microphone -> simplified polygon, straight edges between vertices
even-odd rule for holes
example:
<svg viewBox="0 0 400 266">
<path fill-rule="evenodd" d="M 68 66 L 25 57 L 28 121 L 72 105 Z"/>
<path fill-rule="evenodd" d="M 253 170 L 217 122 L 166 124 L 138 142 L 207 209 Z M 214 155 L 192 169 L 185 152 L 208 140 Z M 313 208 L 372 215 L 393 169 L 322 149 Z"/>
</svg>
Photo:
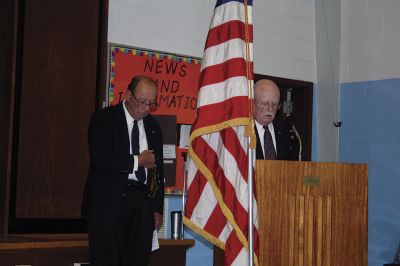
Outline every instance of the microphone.
<svg viewBox="0 0 400 266">
<path fill-rule="evenodd" d="M 286 100 L 283 101 L 282 108 L 282 112 L 287 115 L 285 116 L 290 116 L 293 112 L 293 101 L 292 103 L 291 98 L 292 88 L 288 88 L 286 94 Z"/>
</svg>

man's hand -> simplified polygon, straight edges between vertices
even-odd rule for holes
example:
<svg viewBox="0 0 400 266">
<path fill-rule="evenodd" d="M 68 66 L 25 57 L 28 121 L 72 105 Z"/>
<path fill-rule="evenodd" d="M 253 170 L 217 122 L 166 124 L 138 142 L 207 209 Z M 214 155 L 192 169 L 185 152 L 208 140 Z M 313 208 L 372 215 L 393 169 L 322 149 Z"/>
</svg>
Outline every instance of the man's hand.
<svg viewBox="0 0 400 266">
<path fill-rule="evenodd" d="M 152 150 L 144 150 L 138 157 L 138 166 L 142 166 L 146 168 L 153 168 L 155 163 L 155 158 L 154 151 Z"/>
<path fill-rule="evenodd" d="M 162 219 L 162 215 L 160 213 L 156 212 L 154 212 L 154 219 L 155 229 L 160 229 L 162 225 L 163 221 Z"/>
</svg>

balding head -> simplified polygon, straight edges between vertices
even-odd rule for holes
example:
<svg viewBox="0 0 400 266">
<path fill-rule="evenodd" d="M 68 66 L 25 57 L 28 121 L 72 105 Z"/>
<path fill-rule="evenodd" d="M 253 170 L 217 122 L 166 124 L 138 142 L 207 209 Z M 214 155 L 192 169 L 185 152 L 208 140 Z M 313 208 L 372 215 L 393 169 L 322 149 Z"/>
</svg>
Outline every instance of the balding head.
<svg viewBox="0 0 400 266">
<path fill-rule="evenodd" d="M 275 117 L 276 113 L 279 108 L 280 96 L 280 92 L 279 88 L 272 80 L 263 79 L 256 82 L 254 86 L 254 96 L 255 100 L 254 111 L 254 117 L 261 125 L 265 126 L 272 122 Z"/>
<path fill-rule="evenodd" d="M 138 120 L 142 119 L 148 115 L 150 111 L 154 108 L 156 104 L 157 92 L 157 88 L 155 82 L 151 78 L 144 76 L 138 76 L 133 78 L 127 89 L 125 101 L 125 105 L 128 111 L 132 118 Z"/>
</svg>

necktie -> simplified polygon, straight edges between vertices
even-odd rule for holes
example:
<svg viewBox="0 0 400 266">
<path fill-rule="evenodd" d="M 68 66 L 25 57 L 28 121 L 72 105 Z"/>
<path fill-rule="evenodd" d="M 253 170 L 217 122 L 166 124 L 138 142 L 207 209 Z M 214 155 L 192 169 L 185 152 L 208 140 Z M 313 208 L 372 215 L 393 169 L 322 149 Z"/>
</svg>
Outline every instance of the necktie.
<svg viewBox="0 0 400 266">
<path fill-rule="evenodd" d="M 134 155 L 138 155 L 140 154 L 139 149 L 140 148 L 139 143 L 139 130 L 137 122 L 137 120 L 134 120 L 133 128 L 132 129 L 131 138 L 132 154 Z M 143 184 L 145 182 L 146 178 L 146 176 L 144 167 L 140 166 L 139 166 L 137 171 L 135 171 L 136 176 L 139 182 Z"/>
<path fill-rule="evenodd" d="M 276 160 L 276 154 L 275 149 L 273 143 L 272 137 L 268 128 L 268 126 L 263 126 L 264 130 L 264 154 L 265 154 L 264 158 L 267 160 Z"/>
</svg>

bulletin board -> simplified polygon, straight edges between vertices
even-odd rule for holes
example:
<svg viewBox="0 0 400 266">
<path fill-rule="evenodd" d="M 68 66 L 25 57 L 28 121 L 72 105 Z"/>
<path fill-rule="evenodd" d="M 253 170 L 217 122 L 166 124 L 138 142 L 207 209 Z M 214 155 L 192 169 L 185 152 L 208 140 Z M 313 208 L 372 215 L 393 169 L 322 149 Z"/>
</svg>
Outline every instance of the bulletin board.
<svg viewBox="0 0 400 266">
<path fill-rule="evenodd" d="M 158 92 L 157 101 L 158 108 L 151 113 L 159 117 L 175 115 L 177 126 L 170 130 L 176 130 L 179 139 L 180 124 L 192 125 L 196 117 L 198 86 L 198 82 L 200 73 L 201 59 L 193 57 L 174 54 L 170 53 L 120 45 L 116 44 L 109 44 L 109 70 L 107 96 L 107 105 L 115 105 L 119 103 L 124 99 L 127 87 L 134 76 L 141 75 L 145 75 L 151 77 L 157 85 Z M 178 146 L 180 142 L 178 138 L 176 141 L 176 158 L 174 162 L 176 169 L 174 176 L 167 177 L 165 190 L 167 194 L 181 194 L 183 189 L 184 167 L 184 158 L 182 154 L 187 152 L 187 147 Z M 169 164 L 164 170 L 170 168 Z"/>
<path fill-rule="evenodd" d="M 107 91 L 108 105 L 115 105 L 122 101 L 124 98 L 127 87 L 133 77 L 139 75 L 146 75 L 154 79 L 158 87 L 157 110 L 152 113 L 158 115 L 176 115 L 178 124 L 193 124 L 196 115 L 198 83 L 200 72 L 201 60 L 197 58 L 138 48 L 123 46 L 114 44 L 110 44 L 109 53 L 110 57 L 109 70 L 109 87 Z"/>
</svg>

